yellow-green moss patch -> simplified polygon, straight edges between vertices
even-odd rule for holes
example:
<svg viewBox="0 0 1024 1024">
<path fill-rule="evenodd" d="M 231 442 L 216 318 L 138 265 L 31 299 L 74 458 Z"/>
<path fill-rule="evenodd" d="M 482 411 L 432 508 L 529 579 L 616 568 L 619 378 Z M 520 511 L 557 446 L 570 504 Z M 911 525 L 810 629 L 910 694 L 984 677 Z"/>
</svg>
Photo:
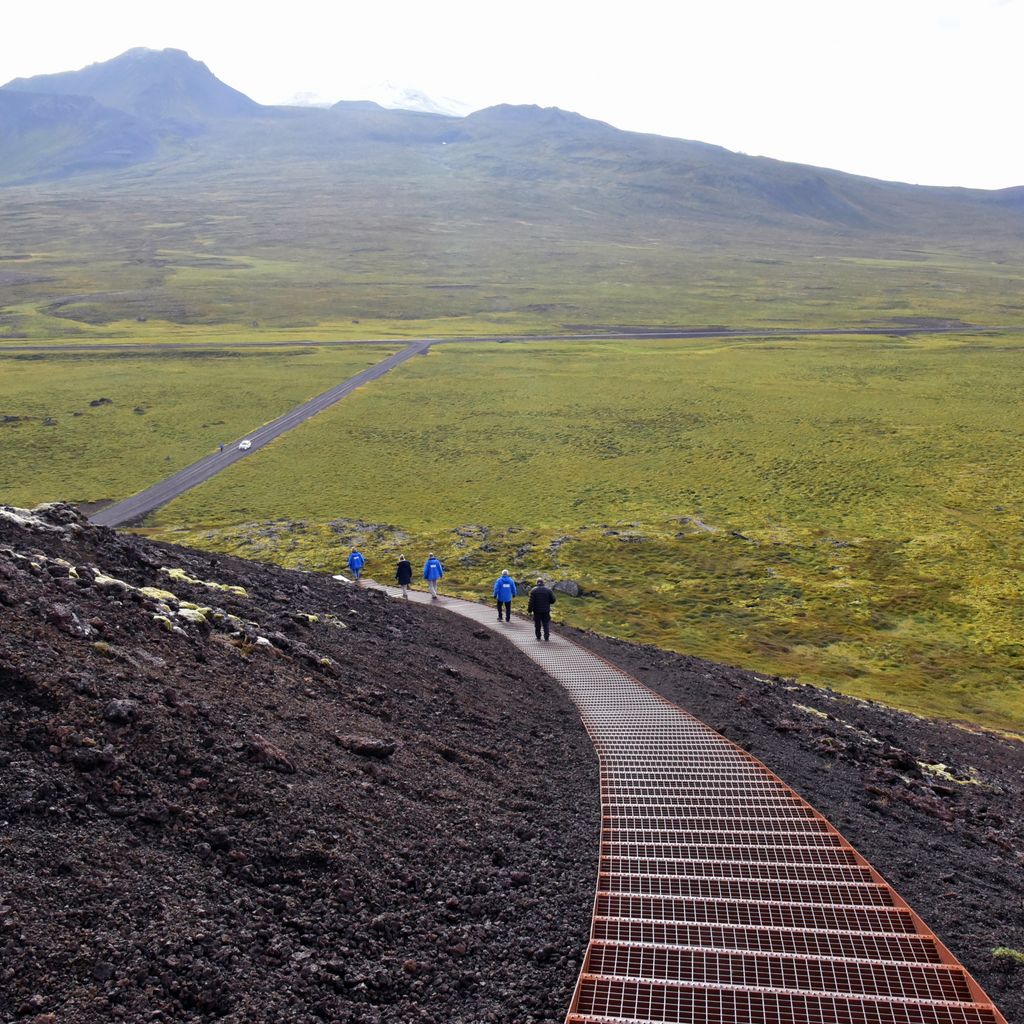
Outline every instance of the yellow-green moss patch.
<svg viewBox="0 0 1024 1024">
<path fill-rule="evenodd" d="M 923 762 L 917 762 L 923 772 L 936 778 L 959 785 L 982 785 L 982 781 L 978 776 L 976 769 L 969 767 L 967 779 L 954 774 L 950 767 L 942 763 L 931 764 Z"/>
<path fill-rule="evenodd" d="M 219 583 L 214 581 L 205 581 L 189 576 L 183 569 L 162 567 L 160 571 L 167 575 L 173 580 L 184 583 L 233 594 L 244 597 L 248 597 L 248 593 L 244 587 Z"/>
</svg>

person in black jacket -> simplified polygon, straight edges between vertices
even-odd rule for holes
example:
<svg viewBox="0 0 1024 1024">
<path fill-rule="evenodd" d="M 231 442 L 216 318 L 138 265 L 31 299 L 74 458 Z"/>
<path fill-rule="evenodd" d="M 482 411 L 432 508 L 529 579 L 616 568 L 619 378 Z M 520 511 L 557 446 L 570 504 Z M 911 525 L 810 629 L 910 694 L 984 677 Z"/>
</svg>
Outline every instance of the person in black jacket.
<svg viewBox="0 0 1024 1024">
<path fill-rule="evenodd" d="M 400 557 L 396 570 L 396 579 L 402 590 L 403 598 L 408 599 L 408 589 L 412 580 L 413 570 L 411 564 L 403 553 Z"/>
<path fill-rule="evenodd" d="M 549 642 L 550 621 L 551 617 L 550 610 L 556 600 L 553 591 L 545 585 L 543 579 L 539 578 L 535 587 L 530 591 L 527 613 L 533 615 L 536 637 L 540 641 L 543 630 L 543 639 Z"/>
</svg>

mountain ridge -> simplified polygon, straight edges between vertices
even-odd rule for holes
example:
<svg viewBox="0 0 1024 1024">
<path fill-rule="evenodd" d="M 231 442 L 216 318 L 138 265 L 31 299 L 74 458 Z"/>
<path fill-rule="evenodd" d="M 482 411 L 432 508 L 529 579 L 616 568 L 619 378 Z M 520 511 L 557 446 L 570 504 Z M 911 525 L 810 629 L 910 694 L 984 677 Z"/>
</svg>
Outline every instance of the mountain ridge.
<svg viewBox="0 0 1024 1024">
<path fill-rule="evenodd" d="M 152 125 L 133 115 L 104 106 L 91 97 L 83 96 L 0 90 L 0 151 L 9 174 L 23 169 L 28 177 L 39 180 L 61 179 L 95 171 L 112 170 L 143 163 L 156 155 L 159 149 L 159 134 Z"/>
<path fill-rule="evenodd" d="M 95 63 L 78 70 L 15 79 L 2 86 L 2 90 L 60 95 L 85 95 L 103 105 L 145 118 L 184 120 L 201 120 L 219 117 L 247 116 L 258 111 L 262 106 L 218 79 L 205 64 L 190 57 L 185 51 L 178 49 L 153 50 L 139 47 L 131 49 L 111 60 Z"/>
<path fill-rule="evenodd" d="M 521 330 L 557 331 L 576 323 L 786 324 L 801 309 L 816 323 L 823 308 L 834 310 L 831 323 L 849 323 L 854 309 L 876 318 L 917 314 L 1005 324 L 1019 319 L 1012 277 L 1002 267 L 1019 265 L 1024 254 L 1024 187 L 994 192 L 887 182 L 839 171 L 735 153 L 710 143 L 626 131 L 561 108 L 501 104 L 461 117 L 386 108 L 368 101 L 342 101 L 328 108 L 259 105 L 217 81 L 208 68 L 179 52 L 140 53 L 63 78 L 27 79 L 0 89 L 0 180 L 8 213 L 0 221 L 13 252 L 47 252 L 64 246 L 95 271 L 91 292 L 59 260 L 40 259 L 37 270 L 54 283 L 18 286 L 23 307 L 0 311 L 0 336 L 73 335 L 79 322 L 99 324 L 140 316 L 183 323 L 257 322 L 350 324 L 377 315 L 384 321 L 475 318 L 489 334 L 513 312 Z M 185 252 L 190 261 L 207 253 L 268 260 L 273 272 L 234 270 L 216 280 L 175 268 Z M 59 194 L 63 219 L 56 233 L 38 216 Z M 969 266 L 984 277 L 987 314 L 979 305 L 978 279 L 951 281 Z M 32 91 L 43 87 L 95 92 L 89 97 Z M 737 299 L 760 306 L 737 321 Z M 452 282 L 475 287 L 439 293 L 434 286 Z M 99 199 L 105 209 L 102 225 L 93 220 Z"/>
<path fill-rule="evenodd" d="M 659 148 L 685 146 L 689 155 L 717 156 L 752 167 L 800 169 L 878 185 L 889 185 L 935 193 L 959 191 L 972 195 L 1004 196 L 1011 206 L 1023 201 L 1024 185 L 1000 190 L 961 189 L 947 186 L 923 186 L 877 179 L 836 169 L 736 153 L 714 143 L 619 129 L 609 123 L 557 107 L 502 103 L 461 115 L 437 111 L 397 108 L 369 100 L 342 100 L 328 106 L 262 105 L 217 78 L 206 64 L 175 48 L 155 50 L 137 46 L 107 61 L 97 62 L 77 70 L 15 78 L 0 87 L 0 94 L 13 93 L 91 97 L 97 104 L 140 118 L 176 135 L 209 131 L 219 121 L 287 116 L 290 112 L 316 115 L 327 111 L 372 112 L 383 120 L 411 113 L 434 118 L 455 136 L 479 138 L 488 131 L 517 134 L 520 141 L 562 133 L 578 144 L 600 140 Z M 0 151 L 0 183 L 7 154 Z M 0 110 L 0 132 L 5 128 Z"/>
</svg>

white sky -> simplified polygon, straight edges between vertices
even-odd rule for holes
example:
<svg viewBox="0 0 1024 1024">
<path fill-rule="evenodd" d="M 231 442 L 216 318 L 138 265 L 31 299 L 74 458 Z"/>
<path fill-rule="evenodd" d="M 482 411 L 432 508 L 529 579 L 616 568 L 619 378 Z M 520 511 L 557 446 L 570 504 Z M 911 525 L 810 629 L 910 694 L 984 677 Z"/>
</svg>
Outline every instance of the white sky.
<svg viewBox="0 0 1024 1024">
<path fill-rule="evenodd" d="M 178 0 L 157 4 L 142 0 L 4 0 L 0 44 L 0 84 L 14 77 L 74 69 L 138 46 L 184 48 L 219 77 L 262 103 L 283 102 L 304 91 L 332 100 L 365 98 L 383 81 L 466 102 L 473 109 L 504 102 L 559 106 L 629 129 L 716 143 L 731 149 L 896 180 L 989 188 L 1024 185 L 1024 137 L 1020 131 L 1024 50 L 1024 0 L 630 0 L 613 4 L 595 0 L 522 0 L 501 4 L 480 0 L 389 0 L 300 0 L 263 6 L 252 0 Z"/>
</svg>

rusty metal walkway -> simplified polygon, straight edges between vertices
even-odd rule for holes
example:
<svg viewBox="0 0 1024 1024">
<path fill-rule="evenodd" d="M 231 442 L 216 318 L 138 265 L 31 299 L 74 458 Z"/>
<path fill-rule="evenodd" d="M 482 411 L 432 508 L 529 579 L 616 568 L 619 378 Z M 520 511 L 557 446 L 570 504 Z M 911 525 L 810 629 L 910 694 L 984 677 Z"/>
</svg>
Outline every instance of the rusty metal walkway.
<svg viewBox="0 0 1024 1024">
<path fill-rule="evenodd" d="M 498 624 L 493 607 L 442 597 L 435 603 L 500 632 L 564 686 L 577 706 L 600 759 L 602 804 L 600 863 L 590 943 L 565 1024 L 910 1024 L 1007 1024 L 982 989 L 894 890 L 824 818 L 754 757 L 603 659 L 553 633 L 550 642 L 537 641 L 527 619 Z M 429 596 L 415 591 L 410 599 L 430 603 Z"/>
</svg>

